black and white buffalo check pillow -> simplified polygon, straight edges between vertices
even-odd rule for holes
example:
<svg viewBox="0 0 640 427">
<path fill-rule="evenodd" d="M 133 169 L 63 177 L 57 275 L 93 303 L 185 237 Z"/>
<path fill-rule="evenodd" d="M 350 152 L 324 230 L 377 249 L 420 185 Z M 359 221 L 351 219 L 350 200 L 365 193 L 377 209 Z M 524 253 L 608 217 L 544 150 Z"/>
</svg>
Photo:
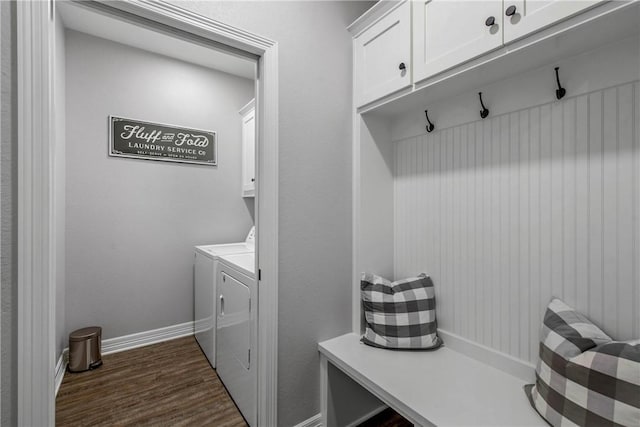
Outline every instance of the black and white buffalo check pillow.
<svg viewBox="0 0 640 427">
<path fill-rule="evenodd" d="M 530 400 L 535 409 L 553 426 L 577 425 L 582 426 L 640 426 L 640 341 L 618 342 L 614 341 L 586 318 L 558 299 L 553 299 L 549 305 L 545 315 L 540 344 L 540 358 L 536 371 L 536 383 L 526 389 Z"/>
<path fill-rule="evenodd" d="M 363 272 L 361 279 L 361 295 L 366 324 L 365 332 L 362 341 L 366 344 L 378 347 L 396 349 L 433 349 L 439 347 L 442 343 L 437 334 L 437 327 L 435 307 L 435 295 L 433 283 L 429 277 L 422 273 L 417 277 L 391 282 L 379 276 Z"/>
</svg>

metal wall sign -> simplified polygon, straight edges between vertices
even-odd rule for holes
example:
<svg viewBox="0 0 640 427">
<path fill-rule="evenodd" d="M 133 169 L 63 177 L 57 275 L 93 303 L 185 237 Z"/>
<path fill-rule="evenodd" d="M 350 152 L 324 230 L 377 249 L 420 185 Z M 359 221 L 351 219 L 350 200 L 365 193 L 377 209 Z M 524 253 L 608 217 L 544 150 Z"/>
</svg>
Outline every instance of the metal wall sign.
<svg viewBox="0 0 640 427">
<path fill-rule="evenodd" d="M 217 165 L 217 135 L 215 131 L 207 131 L 129 119 L 114 116 L 110 116 L 110 143 L 109 156 L 186 163 L 215 166 Z"/>
</svg>

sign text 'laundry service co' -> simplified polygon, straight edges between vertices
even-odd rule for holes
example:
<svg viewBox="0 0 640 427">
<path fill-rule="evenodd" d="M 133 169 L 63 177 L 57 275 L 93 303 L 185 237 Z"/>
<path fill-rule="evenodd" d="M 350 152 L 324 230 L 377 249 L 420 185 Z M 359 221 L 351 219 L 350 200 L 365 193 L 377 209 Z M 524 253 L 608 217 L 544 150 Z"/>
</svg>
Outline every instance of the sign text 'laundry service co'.
<svg viewBox="0 0 640 427">
<path fill-rule="evenodd" d="M 217 143 L 216 132 L 193 129 L 110 116 L 110 146 L 109 155 L 112 156 L 186 163 L 209 165 L 213 166 L 217 165 Z"/>
</svg>

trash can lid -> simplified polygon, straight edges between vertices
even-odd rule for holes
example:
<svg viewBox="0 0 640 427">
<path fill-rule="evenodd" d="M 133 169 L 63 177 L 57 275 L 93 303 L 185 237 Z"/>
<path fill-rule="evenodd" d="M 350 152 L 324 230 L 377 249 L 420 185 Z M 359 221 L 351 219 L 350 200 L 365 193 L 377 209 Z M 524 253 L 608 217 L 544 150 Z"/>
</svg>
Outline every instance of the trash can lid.
<svg viewBox="0 0 640 427">
<path fill-rule="evenodd" d="M 69 341 L 76 341 L 85 340 L 89 338 L 101 335 L 101 327 L 97 326 L 93 326 L 91 327 L 87 327 L 73 331 L 69 336 Z"/>
</svg>

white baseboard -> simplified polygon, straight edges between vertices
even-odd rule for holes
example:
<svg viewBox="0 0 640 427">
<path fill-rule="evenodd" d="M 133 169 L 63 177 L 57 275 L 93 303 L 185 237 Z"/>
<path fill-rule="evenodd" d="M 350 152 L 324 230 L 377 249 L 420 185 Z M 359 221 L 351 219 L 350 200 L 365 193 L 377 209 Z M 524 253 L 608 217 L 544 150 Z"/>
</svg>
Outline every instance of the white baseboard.
<svg viewBox="0 0 640 427">
<path fill-rule="evenodd" d="M 193 335 L 194 333 L 194 322 L 191 321 L 180 324 L 118 337 L 102 340 L 102 345 L 101 354 L 105 355 L 133 349 L 153 344 Z M 63 378 L 68 362 L 68 353 L 69 349 L 65 348 L 57 363 L 55 375 L 56 395 Z"/>
<path fill-rule="evenodd" d="M 68 358 L 67 359 L 68 349 L 65 349 L 59 357 L 56 365 L 54 378 L 55 392 L 56 397 L 57 395 L 63 380 L 66 370 Z"/>
<path fill-rule="evenodd" d="M 385 405 L 382 405 L 377 408 L 373 410 L 354 421 L 348 424 L 346 427 L 354 427 L 359 425 L 382 412 L 383 411 L 389 407 Z"/>
<path fill-rule="evenodd" d="M 321 413 L 318 413 L 312 417 L 303 421 L 300 423 L 294 426 L 295 427 L 321 427 L 322 425 L 322 420 Z"/>
<path fill-rule="evenodd" d="M 194 334 L 194 322 L 192 321 L 180 324 L 152 330 L 132 334 L 114 338 L 106 339 L 102 341 L 102 354 L 105 355 L 133 349 L 148 345 L 167 341 L 192 335 Z"/>
<path fill-rule="evenodd" d="M 438 333 L 441 337 L 446 347 L 458 352 L 469 356 L 488 365 L 510 374 L 525 381 L 534 383 L 535 377 L 535 366 L 526 362 L 491 348 L 438 328 Z"/>
</svg>

